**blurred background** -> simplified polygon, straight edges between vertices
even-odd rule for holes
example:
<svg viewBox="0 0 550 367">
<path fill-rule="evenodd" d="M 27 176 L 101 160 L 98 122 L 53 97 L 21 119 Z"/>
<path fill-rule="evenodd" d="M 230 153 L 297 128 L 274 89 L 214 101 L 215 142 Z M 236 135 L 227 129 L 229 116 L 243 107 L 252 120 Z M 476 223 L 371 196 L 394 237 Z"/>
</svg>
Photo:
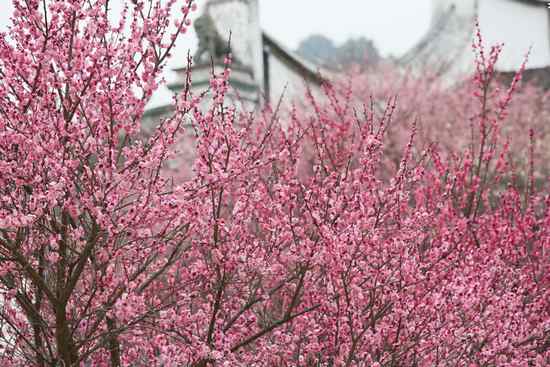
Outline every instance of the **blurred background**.
<svg viewBox="0 0 550 367">
<path fill-rule="evenodd" d="M 301 42 L 313 35 L 322 35 L 337 45 L 345 44 L 348 40 L 361 39 L 371 41 L 382 56 L 400 56 L 421 38 L 428 28 L 431 15 L 431 0 L 413 0 L 373 1 L 341 0 L 337 1 L 321 0 L 260 0 L 260 21 L 264 30 L 291 49 L 298 49 Z M 189 37 L 182 37 L 172 64 L 180 65 L 189 48 L 193 52 L 196 47 L 196 39 L 192 30 Z M 0 31 L 5 31 L 13 11 L 11 0 L 0 0 Z M 115 13 L 120 7 L 121 0 L 110 0 Z M 206 0 L 198 0 L 199 9 Z"/>
<path fill-rule="evenodd" d="M 504 42 L 504 50 L 499 60 L 498 69 L 504 72 L 515 72 L 519 67 L 530 49 L 528 68 L 545 69 L 534 74 L 534 78 L 542 77 L 550 83 L 550 73 L 547 69 L 550 65 L 550 12 L 545 1 L 535 0 L 405 0 L 380 1 L 352 0 L 258 0 L 259 26 L 277 45 L 304 61 L 316 66 L 343 70 L 349 65 L 359 64 L 371 66 L 383 61 L 409 66 L 422 65 L 432 69 L 441 63 L 449 63 L 445 67 L 447 74 L 456 75 L 469 71 L 473 64 L 471 45 L 473 33 L 473 19 L 479 19 L 485 43 L 489 45 Z M 193 55 L 197 49 L 197 37 L 192 26 L 186 36 L 180 38 L 168 66 L 170 70 L 185 65 L 188 52 Z M 14 9 L 11 0 L 0 0 L 0 32 L 7 30 Z M 152 105 L 163 105 L 170 97 L 165 88 L 155 95 Z M 111 0 L 112 15 L 116 17 L 124 0 Z M 203 11 L 208 0 L 196 0 L 200 11 L 192 15 L 196 19 Z M 165 74 L 168 81 L 174 80 L 175 75 L 170 71 Z"/>
</svg>

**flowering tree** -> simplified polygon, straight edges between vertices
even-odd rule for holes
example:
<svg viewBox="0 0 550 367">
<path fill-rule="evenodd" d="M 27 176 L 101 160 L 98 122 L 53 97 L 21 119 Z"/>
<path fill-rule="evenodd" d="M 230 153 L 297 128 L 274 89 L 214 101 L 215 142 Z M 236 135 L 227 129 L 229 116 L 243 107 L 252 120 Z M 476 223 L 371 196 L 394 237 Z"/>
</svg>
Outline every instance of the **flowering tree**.
<svg viewBox="0 0 550 367">
<path fill-rule="evenodd" d="M 406 145 L 408 141 L 410 121 L 417 120 L 417 130 L 414 147 L 420 150 L 431 143 L 436 142 L 445 156 L 472 148 L 472 137 L 479 138 L 479 131 L 476 127 L 479 120 L 479 97 L 484 91 L 466 75 L 462 79 L 451 82 L 429 70 L 410 70 L 396 67 L 391 64 L 386 64 L 373 71 L 367 72 L 351 68 L 336 82 L 340 95 L 351 94 L 359 105 L 371 97 L 376 101 L 382 101 L 393 95 L 398 95 L 399 102 L 392 118 L 385 143 L 386 158 L 392 169 L 399 164 L 401 151 Z M 494 120 L 500 112 L 502 143 L 509 143 L 508 154 L 511 162 L 521 169 L 527 167 L 527 156 L 525 147 L 530 144 L 529 131 L 532 127 L 537 134 L 535 154 L 537 161 L 535 169 L 535 178 L 540 183 L 550 173 L 549 158 L 544 146 L 548 144 L 550 111 L 549 102 L 550 92 L 541 88 L 534 83 L 515 82 L 513 99 L 506 102 L 506 110 L 501 112 L 501 104 L 505 102 L 509 85 L 504 83 L 502 74 L 494 70 L 487 77 L 487 84 L 485 101 L 487 114 Z M 378 102 L 375 106 L 379 112 L 384 106 Z M 499 54 L 503 46 L 498 44 Z M 517 66 L 523 69 L 527 64 Z M 479 50 L 479 40 L 475 48 Z"/>
<path fill-rule="evenodd" d="M 108 0 L 17 1 L 12 29 L 0 39 L 0 265 L 0 361 L 7 366 L 369 366 L 488 366 L 547 365 L 550 361 L 550 256 L 550 200 L 547 193 L 537 191 L 533 181 L 535 145 L 531 143 L 529 185 L 521 192 L 506 158 L 507 143 L 501 142 L 501 123 L 514 87 L 502 95 L 501 113 L 487 113 L 488 89 L 498 49 L 480 57 L 474 86 L 478 91 L 473 148 L 447 155 L 435 145 L 414 151 L 417 128 L 413 125 L 395 171 L 384 165 L 384 141 L 397 105 L 392 98 L 379 114 L 373 104 L 359 112 L 353 94 L 340 95 L 332 85 L 325 85 L 323 101 L 307 96 L 309 109 L 293 109 L 286 115 L 267 107 L 252 118 L 223 103 L 230 79 L 230 58 L 223 74 L 213 76 L 210 85 L 212 100 L 206 109 L 199 108 L 199 98 L 185 90 L 175 101 L 175 113 L 162 121 L 149 138 L 138 133 L 145 104 L 155 89 L 164 64 L 194 5 L 186 0 L 173 34 L 168 27 L 175 1 L 130 1 L 119 23 L 111 24 Z M 194 176 L 175 185 L 164 165 L 177 157 L 177 143 L 191 134 L 195 136 Z M 512 176 L 509 187 L 501 184 Z"/>
<path fill-rule="evenodd" d="M 132 1 L 126 3 L 119 22 L 110 20 L 110 0 L 84 1 L 55 1 L 15 0 L 11 28 L 7 34 L 0 34 L 0 256 L 1 262 L 0 360 L 2 365 L 73 366 L 92 360 L 94 365 L 119 365 L 148 356 L 138 341 L 144 336 L 143 324 L 175 301 L 157 291 L 157 281 L 183 249 L 189 228 L 187 214 L 171 196 L 167 182 L 158 172 L 171 153 L 168 148 L 180 128 L 182 111 L 167 122 L 147 141 L 138 140 L 144 106 L 157 86 L 160 74 L 179 34 L 184 32 L 189 14 L 195 7 L 194 1 L 179 2 L 182 20 L 177 22 L 175 29 L 168 28 L 176 1 Z"/>
</svg>

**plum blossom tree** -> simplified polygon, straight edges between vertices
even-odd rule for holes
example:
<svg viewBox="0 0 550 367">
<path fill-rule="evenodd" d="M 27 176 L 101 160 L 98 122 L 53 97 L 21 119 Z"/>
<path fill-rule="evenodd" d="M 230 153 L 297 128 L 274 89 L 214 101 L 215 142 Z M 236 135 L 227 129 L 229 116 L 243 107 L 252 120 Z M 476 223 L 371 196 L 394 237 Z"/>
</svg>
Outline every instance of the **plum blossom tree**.
<svg viewBox="0 0 550 367">
<path fill-rule="evenodd" d="M 7 366 L 493 366 L 544 366 L 550 364 L 550 195 L 534 186 L 535 144 L 529 144 L 528 183 L 522 191 L 506 155 L 508 144 L 502 139 L 503 119 L 520 74 L 505 93 L 484 93 L 491 85 L 498 48 L 487 54 L 480 52 L 475 80 L 476 102 L 456 107 L 473 109 L 471 148 L 447 153 L 435 143 L 416 150 L 417 127 L 413 122 L 395 170 L 385 165 L 385 137 L 396 113 L 396 100 L 391 98 L 380 113 L 372 103 L 358 111 L 355 96 L 327 83 L 322 100 L 306 95 L 308 108 L 292 108 L 287 114 L 269 106 L 252 116 L 224 103 L 230 76 L 230 57 L 224 72 L 211 78 L 209 107 L 203 109 L 187 87 L 175 100 L 175 113 L 161 121 L 150 137 L 139 133 L 145 103 L 157 87 L 164 64 L 195 5 L 193 1 L 129 1 L 118 24 L 109 19 L 109 0 L 16 1 L 12 28 L 0 38 L 0 362 Z M 178 183 L 164 167 L 178 158 L 178 142 L 193 134 L 196 156 L 188 163 L 194 175 Z M 175 29 L 168 27 L 175 7 L 183 5 Z M 486 108 L 493 101 L 501 101 L 495 114 Z"/>
<path fill-rule="evenodd" d="M 84 1 L 15 0 L 11 26 L 6 34 L 0 34 L 0 211 L 1 310 L 0 359 L 3 366 L 74 366 L 89 362 L 95 365 L 120 365 L 149 356 L 150 351 L 139 344 L 145 330 L 136 328 L 175 302 L 157 292 L 157 280 L 172 264 L 185 245 L 189 227 L 186 212 L 178 201 L 172 199 L 167 182 L 159 173 L 164 161 L 170 157 L 169 145 L 180 129 L 185 106 L 147 141 L 138 140 L 142 115 L 146 104 L 157 86 L 161 72 L 178 36 L 184 32 L 190 12 L 196 8 L 194 1 L 170 1 L 127 1 L 119 22 L 110 20 L 110 0 Z M 181 14 L 175 28 L 168 28 L 173 13 Z"/>
<path fill-rule="evenodd" d="M 432 71 L 423 69 L 421 74 L 387 63 L 372 72 L 351 68 L 336 81 L 337 89 L 342 95 L 351 93 L 359 105 L 371 97 L 376 101 L 382 101 L 390 96 L 397 95 L 400 100 L 392 119 L 385 142 L 386 159 L 392 168 L 399 164 L 401 151 L 408 142 L 410 120 L 417 119 L 417 132 L 415 140 L 415 147 L 421 149 L 432 142 L 436 142 L 445 156 L 472 148 L 472 136 L 480 133 L 476 127 L 479 116 L 479 98 L 480 88 L 468 77 L 452 82 L 445 78 L 441 78 Z M 537 137 L 535 155 L 537 162 L 535 169 L 536 182 L 543 182 L 550 172 L 548 152 L 544 147 L 548 143 L 549 135 L 550 106 L 548 102 L 550 93 L 532 81 L 526 83 L 517 81 L 514 92 L 513 99 L 508 101 L 505 113 L 498 118 L 502 120 L 500 133 L 503 143 L 509 140 L 508 154 L 511 161 L 520 169 L 527 167 L 527 156 L 525 147 L 529 145 L 530 140 L 528 132 L 532 128 L 536 130 Z M 489 115 L 495 116 L 501 110 L 500 105 L 509 86 L 503 82 L 502 73 L 495 72 L 490 75 L 487 90 L 486 110 Z M 384 106 L 379 103 L 375 107 L 379 112 Z"/>
</svg>

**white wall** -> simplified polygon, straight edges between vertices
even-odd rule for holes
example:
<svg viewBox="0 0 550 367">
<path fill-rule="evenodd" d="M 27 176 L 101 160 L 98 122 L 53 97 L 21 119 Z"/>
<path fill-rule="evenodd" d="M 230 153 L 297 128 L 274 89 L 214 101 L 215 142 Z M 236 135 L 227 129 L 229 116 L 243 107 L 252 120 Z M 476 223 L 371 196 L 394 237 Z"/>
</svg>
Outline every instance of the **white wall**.
<svg viewBox="0 0 550 367">
<path fill-rule="evenodd" d="M 488 52 L 492 45 L 504 43 L 504 48 L 501 54 L 496 68 L 501 71 L 513 71 L 519 69 L 529 48 L 532 47 L 527 66 L 529 68 L 536 68 L 550 66 L 550 11 L 543 3 L 539 6 L 531 5 L 515 0 L 433 0 L 432 36 L 437 32 L 436 19 L 444 19 L 445 11 L 454 5 L 455 12 L 443 34 L 438 36 L 435 44 L 427 47 L 419 59 L 430 65 L 436 65 L 439 61 L 450 62 L 450 67 L 445 75 L 451 80 L 474 71 L 474 54 L 471 48 L 471 44 L 475 37 L 474 19 L 479 19 L 484 44 Z"/>
<path fill-rule="evenodd" d="M 304 77 L 300 75 L 281 60 L 271 53 L 269 56 L 269 79 L 270 97 L 272 104 L 276 104 L 284 91 L 284 102 L 287 103 L 295 102 L 296 99 L 303 100 L 306 90 L 305 83 L 303 79 Z M 285 92 L 285 86 L 287 87 Z"/>
<path fill-rule="evenodd" d="M 528 49 L 532 46 L 532 51 L 529 57 L 528 68 L 550 66 L 550 39 L 549 10 L 544 6 L 527 5 L 518 1 L 510 0 L 479 0 L 479 16 L 482 33 L 488 46 L 500 42 L 504 42 L 504 48 L 497 68 L 504 71 L 517 70 L 521 64 Z"/>
</svg>

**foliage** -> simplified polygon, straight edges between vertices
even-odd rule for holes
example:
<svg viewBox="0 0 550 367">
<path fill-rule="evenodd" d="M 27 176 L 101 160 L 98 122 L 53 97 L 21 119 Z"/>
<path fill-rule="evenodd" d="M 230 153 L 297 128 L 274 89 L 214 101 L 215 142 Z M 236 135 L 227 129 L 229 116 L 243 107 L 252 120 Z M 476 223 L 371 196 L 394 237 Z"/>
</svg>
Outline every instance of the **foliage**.
<svg viewBox="0 0 550 367">
<path fill-rule="evenodd" d="M 367 65 L 371 68 L 378 65 L 382 58 L 372 40 L 370 40 L 364 37 L 350 38 L 340 45 L 335 45 L 332 40 L 322 35 L 314 34 L 301 41 L 296 52 L 307 60 L 331 69 L 346 70 L 353 66 L 358 66 Z"/>
<path fill-rule="evenodd" d="M 512 183 L 494 191 L 511 172 L 500 132 L 517 80 L 503 96 L 495 114 L 486 109 L 493 95 L 487 94 L 498 49 L 478 58 L 475 105 L 473 148 L 448 154 L 433 144 L 422 150 L 413 148 L 419 130 L 413 125 L 395 171 L 385 165 L 385 138 L 397 105 L 393 98 L 379 114 L 374 103 L 357 112 L 355 95 L 326 84 L 323 100 L 307 95 L 309 109 L 293 109 L 287 115 L 269 107 L 251 117 L 224 103 L 230 77 L 229 58 L 225 72 L 210 81 L 212 101 L 205 110 L 187 88 L 177 97 L 174 114 L 162 121 L 151 136 L 143 139 L 138 129 L 145 104 L 156 87 L 165 60 L 178 34 L 182 33 L 194 2 L 186 1 L 172 37 L 168 22 L 174 2 L 130 2 L 120 23 L 113 26 L 108 16 L 108 0 L 75 0 L 38 2 L 15 0 L 16 12 L 10 33 L 0 37 L 0 278 L 1 306 L 0 361 L 4 366 L 361 366 L 487 366 L 548 365 L 550 361 L 550 255 L 550 196 L 534 186 L 534 144 L 530 144 L 528 183 L 523 191 Z M 163 169 L 168 160 L 177 159 L 177 142 L 195 134 L 196 158 L 192 161 L 193 177 L 175 184 Z"/>
</svg>

